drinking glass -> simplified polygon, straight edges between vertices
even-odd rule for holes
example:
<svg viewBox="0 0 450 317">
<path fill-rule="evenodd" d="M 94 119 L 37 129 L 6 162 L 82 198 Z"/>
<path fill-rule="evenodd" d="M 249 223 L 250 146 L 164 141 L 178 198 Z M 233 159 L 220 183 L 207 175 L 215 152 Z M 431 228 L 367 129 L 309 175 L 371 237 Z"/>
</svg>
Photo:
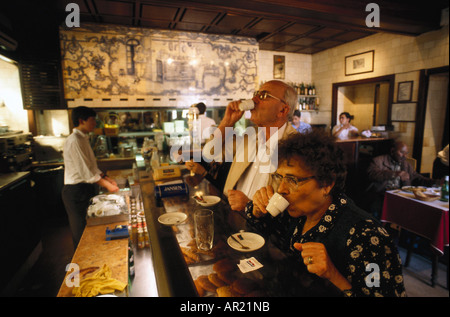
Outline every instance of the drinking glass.
<svg viewBox="0 0 450 317">
<path fill-rule="evenodd" d="M 206 251 L 210 250 L 213 246 L 214 234 L 214 215 L 212 210 L 206 209 L 202 209 L 195 211 L 194 215 L 195 233 L 195 237 L 198 250 Z"/>
</svg>

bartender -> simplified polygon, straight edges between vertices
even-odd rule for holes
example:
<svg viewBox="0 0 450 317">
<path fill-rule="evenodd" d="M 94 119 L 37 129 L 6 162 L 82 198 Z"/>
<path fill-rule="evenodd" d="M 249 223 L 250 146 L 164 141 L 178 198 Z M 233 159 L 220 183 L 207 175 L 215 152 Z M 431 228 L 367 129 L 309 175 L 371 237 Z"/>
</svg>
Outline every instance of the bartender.
<svg viewBox="0 0 450 317">
<path fill-rule="evenodd" d="M 67 139 L 64 145 L 63 154 L 65 168 L 64 177 L 64 185 L 62 191 L 62 196 L 72 233 L 74 248 L 76 248 L 83 232 L 86 222 L 86 213 L 90 200 L 96 193 L 96 184 L 103 187 L 110 192 L 117 192 L 119 189 L 115 181 L 109 178 L 98 169 L 96 158 L 90 145 L 88 133 L 93 131 L 96 125 L 96 112 L 89 108 L 82 106 L 75 108 L 72 112 L 72 120 L 74 127 L 73 132 Z"/>
</svg>

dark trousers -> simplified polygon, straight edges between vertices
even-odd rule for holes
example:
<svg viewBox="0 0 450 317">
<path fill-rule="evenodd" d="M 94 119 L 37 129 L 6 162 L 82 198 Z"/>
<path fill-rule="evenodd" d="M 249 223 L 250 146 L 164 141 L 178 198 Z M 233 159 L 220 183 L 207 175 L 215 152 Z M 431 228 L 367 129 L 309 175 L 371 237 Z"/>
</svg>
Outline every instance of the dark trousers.
<svg viewBox="0 0 450 317">
<path fill-rule="evenodd" d="M 62 197 L 68 218 L 69 224 L 72 234 L 74 246 L 74 250 L 75 250 L 80 240 L 86 224 L 86 219 L 87 209 L 90 203 L 90 199 L 96 195 L 97 188 L 95 184 L 79 183 L 81 184 L 69 185 L 64 185 L 62 191 Z"/>
</svg>

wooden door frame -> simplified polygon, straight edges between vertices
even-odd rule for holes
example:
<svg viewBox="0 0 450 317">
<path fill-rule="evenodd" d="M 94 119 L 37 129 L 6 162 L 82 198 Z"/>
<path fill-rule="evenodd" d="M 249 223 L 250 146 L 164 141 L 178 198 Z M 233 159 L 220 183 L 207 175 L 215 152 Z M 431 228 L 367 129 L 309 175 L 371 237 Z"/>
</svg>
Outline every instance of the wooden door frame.
<svg viewBox="0 0 450 317">
<path fill-rule="evenodd" d="M 420 72 L 419 82 L 418 101 L 417 109 L 416 114 L 416 123 L 414 137 L 414 141 L 412 157 L 417 160 L 417 172 L 420 172 L 422 155 L 423 145 L 424 130 L 425 126 L 426 114 L 427 102 L 429 83 L 429 76 L 436 74 L 449 72 L 449 65 L 441 67 L 426 69 L 422 69 Z M 446 122 L 444 129 L 447 127 L 448 129 L 448 123 Z M 449 101 L 447 96 L 447 110 Z M 448 121 L 448 110 L 446 116 Z"/>
<path fill-rule="evenodd" d="M 382 76 L 352 81 L 342 82 L 332 84 L 332 100 L 331 127 L 335 126 L 337 122 L 337 108 L 338 90 L 340 87 L 353 86 L 363 84 L 382 82 L 389 82 L 389 86 L 388 109 L 388 117 L 387 124 L 390 125 L 391 123 L 391 110 L 393 99 L 395 83 L 395 75 L 386 75 Z"/>
</svg>

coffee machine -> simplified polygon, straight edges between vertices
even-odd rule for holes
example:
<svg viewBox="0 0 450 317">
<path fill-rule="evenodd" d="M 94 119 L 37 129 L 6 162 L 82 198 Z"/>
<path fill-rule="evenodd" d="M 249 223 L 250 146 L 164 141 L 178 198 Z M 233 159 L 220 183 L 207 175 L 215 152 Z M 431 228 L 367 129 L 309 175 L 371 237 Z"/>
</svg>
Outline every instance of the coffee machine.
<svg viewBox="0 0 450 317">
<path fill-rule="evenodd" d="M 6 132 L 0 133 L 0 173 L 16 172 L 21 171 L 29 170 L 32 164 L 33 156 L 32 146 L 33 138 L 31 133 L 24 133 L 21 131 L 8 131 Z"/>
</svg>

